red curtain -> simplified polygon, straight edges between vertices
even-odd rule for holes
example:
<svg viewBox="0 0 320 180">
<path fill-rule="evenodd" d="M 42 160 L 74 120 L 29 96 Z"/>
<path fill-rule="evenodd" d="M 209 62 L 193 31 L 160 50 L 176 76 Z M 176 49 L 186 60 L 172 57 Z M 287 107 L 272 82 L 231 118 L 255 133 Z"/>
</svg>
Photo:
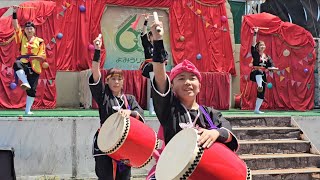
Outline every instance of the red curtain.
<svg viewBox="0 0 320 180">
<path fill-rule="evenodd" d="M 286 22 L 282 22 L 279 18 L 273 15 L 265 13 L 262 14 L 250 15 L 244 17 L 241 32 L 240 68 L 241 78 L 240 82 L 242 97 L 242 109 L 253 109 L 255 105 L 257 87 L 256 83 L 249 80 L 249 75 L 251 71 L 251 67 L 249 65 L 252 59 L 250 51 L 253 36 L 252 27 L 265 27 L 270 29 L 261 29 L 258 34 L 258 41 L 261 40 L 265 42 L 266 46 L 266 53 L 270 55 L 279 71 L 273 72 L 267 72 L 267 81 L 272 83 L 273 87 L 270 89 L 266 88 L 265 100 L 262 106 L 263 109 L 273 109 L 282 110 L 287 109 L 303 111 L 313 109 L 314 101 L 314 68 L 315 58 L 314 47 L 315 43 L 311 34 L 303 28 L 297 25 Z"/>
<path fill-rule="evenodd" d="M 227 72 L 235 75 L 236 73 L 234 63 L 231 41 L 230 37 L 228 21 L 221 20 L 222 16 L 226 16 L 225 0 L 211 0 L 203 1 L 187 0 L 178 0 L 173 2 L 173 4 L 170 10 L 170 36 L 171 46 L 174 64 L 176 64 L 186 59 L 187 59 L 194 63 L 201 72 Z M 197 55 L 199 54 L 203 55 L 201 59 L 197 61 Z M 182 35 L 184 37 L 184 41 L 179 40 Z"/>
<path fill-rule="evenodd" d="M 201 73 L 202 79 L 201 88 L 200 92 L 197 97 L 197 101 L 199 104 L 208 106 L 213 107 L 216 109 L 223 110 L 229 109 L 230 103 L 230 74 L 228 73 L 220 73 L 208 72 L 206 73 Z"/>
<path fill-rule="evenodd" d="M 69 71 L 80 71 L 90 68 L 93 56 L 93 52 L 88 50 L 88 47 L 101 31 L 100 23 L 103 12 L 107 5 L 116 5 L 138 7 L 147 7 L 168 8 L 170 11 L 170 21 L 171 45 L 174 64 L 176 64 L 186 58 L 196 64 L 200 71 L 205 72 L 223 72 L 235 74 L 234 64 L 233 59 L 229 32 L 222 30 L 229 28 L 227 21 L 221 21 L 221 15 L 226 16 L 225 0 L 207 0 L 199 1 L 191 0 L 190 3 L 185 0 L 165 0 L 161 1 L 155 0 L 92 0 L 88 1 L 58 0 L 54 2 L 48 0 L 46 1 L 29 1 L 21 4 L 22 6 L 33 7 L 29 9 L 27 8 L 19 9 L 18 13 L 19 23 L 23 24 L 27 21 L 33 21 L 37 27 L 37 35 L 45 40 L 47 47 L 46 51 L 48 56 L 47 61 L 50 66 L 41 74 L 37 91 L 36 98 L 33 108 L 54 108 L 56 104 L 56 84 L 55 79 L 56 71 L 60 70 Z M 1 70 L 0 91 L 5 93 L 0 94 L 0 108 L 20 108 L 24 106 L 25 102 L 25 93 L 19 88 L 11 90 L 9 86 L 14 80 L 13 65 L 18 49 L 14 42 L 6 43 L 12 40 L 13 32 L 12 21 L 11 17 L 2 17 L 0 20 L 0 62 Z M 126 93 L 130 93 L 136 96 L 140 104 L 146 108 L 146 91 L 145 86 L 146 80 L 142 78 L 139 71 L 128 71 L 128 80 L 125 86 Z M 211 104 L 219 107 L 224 110 L 228 105 L 215 96 L 221 92 L 212 89 L 212 97 L 206 99 L 201 94 L 200 101 L 207 105 Z M 101 68 L 103 67 L 106 54 L 105 47 L 102 47 Z M 176 40 L 182 35 L 185 37 L 185 41 L 181 42 Z M 194 59 L 199 52 L 202 56 L 201 60 Z M 85 8 L 84 13 L 78 10 L 82 4 Z M 207 89 L 211 89 L 203 84 L 203 90 L 210 94 Z M 57 38 L 58 33 L 62 33 L 62 39 Z M 226 83 L 229 87 L 229 79 L 220 84 Z"/>
<path fill-rule="evenodd" d="M 0 32 L 1 42 L 9 42 L 0 46 L 0 63 L 1 67 L 0 82 L 0 103 L 0 108 L 19 108 L 24 107 L 26 94 L 21 88 L 11 89 L 9 84 L 15 81 L 13 66 L 15 58 L 18 54 L 18 48 L 14 40 L 10 41 L 13 36 L 14 30 L 12 26 L 12 17 L 4 17 L 0 19 Z M 27 21 L 33 21 L 36 26 L 36 35 L 44 39 L 46 43 L 50 42 L 51 38 L 54 34 L 53 17 L 53 11 L 55 8 L 55 2 L 50 2 L 32 1 L 21 4 L 22 6 L 35 7 L 31 9 L 24 8 L 18 10 L 17 15 L 18 13 L 19 22 L 22 26 Z M 55 54 L 55 48 L 51 49 L 47 49 L 47 61 L 50 66 L 40 75 L 35 102 L 32 108 L 54 108 L 56 104 L 56 94 L 55 77 L 56 73 Z"/>
</svg>

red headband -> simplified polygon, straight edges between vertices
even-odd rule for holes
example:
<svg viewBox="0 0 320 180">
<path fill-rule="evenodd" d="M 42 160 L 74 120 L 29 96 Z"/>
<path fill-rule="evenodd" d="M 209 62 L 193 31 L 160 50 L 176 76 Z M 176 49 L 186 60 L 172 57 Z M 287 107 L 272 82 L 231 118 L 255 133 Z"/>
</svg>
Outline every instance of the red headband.
<svg viewBox="0 0 320 180">
<path fill-rule="evenodd" d="M 202 78 L 200 73 L 198 69 L 189 61 L 185 59 L 184 61 L 176 65 L 171 71 L 170 75 L 170 79 L 171 81 L 179 74 L 183 72 L 189 72 L 195 74 L 201 83 L 201 80 Z"/>
</svg>

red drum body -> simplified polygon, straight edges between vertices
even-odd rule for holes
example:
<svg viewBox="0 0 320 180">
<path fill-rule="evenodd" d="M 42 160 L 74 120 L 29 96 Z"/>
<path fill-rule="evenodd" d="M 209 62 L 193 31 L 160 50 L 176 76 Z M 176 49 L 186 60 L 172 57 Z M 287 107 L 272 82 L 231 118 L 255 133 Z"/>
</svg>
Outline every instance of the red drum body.
<svg viewBox="0 0 320 180">
<path fill-rule="evenodd" d="M 132 117 L 128 118 L 122 117 L 119 113 L 115 113 L 108 118 L 105 122 L 100 129 L 97 141 L 98 146 L 100 150 L 104 152 L 109 156 L 117 161 L 121 161 L 126 164 L 133 167 L 138 168 L 144 167 L 148 162 L 152 160 L 152 155 L 155 148 L 157 147 L 158 143 L 155 132 L 149 127 L 140 121 Z"/>
<path fill-rule="evenodd" d="M 156 171 L 156 180 L 179 180 L 183 179 L 194 180 L 240 180 L 247 180 L 251 179 L 251 174 L 245 163 L 232 151 L 223 144 L 217 142 L 207 149 L 200 147 L 197 144 L 198 135 L 196 129 L 189 128 L 181 131 L 172 138 L 163 151 L 157 164 Z"/>
</svg>

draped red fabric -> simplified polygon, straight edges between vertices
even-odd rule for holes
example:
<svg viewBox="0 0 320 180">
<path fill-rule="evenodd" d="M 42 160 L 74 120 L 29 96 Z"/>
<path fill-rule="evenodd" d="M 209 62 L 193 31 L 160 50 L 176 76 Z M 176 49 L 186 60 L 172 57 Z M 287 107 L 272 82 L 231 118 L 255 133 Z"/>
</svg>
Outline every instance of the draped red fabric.
<svg viewBox="0 0 320 180">
<path fill-rule="evenodd" d="M 10 8 L 8 7 L 2 7 L 4 8 L 0 8 L 0 17 Z"/>
<path fill-rule="evenodd" d="M 221 17 L 226 15 L 225 0 L 214 0 L 200 1 L 204 3 L 199 3 L 199 1 L 191 0 L 178 0 L 173 2 L 169 15 L 170 17 L 170 37 L 172 53 L 174 64 L 180 63 L 185 59 L 187 59 L 194 63 L 201 72 L 227 72 L 235 75 L 236 73 L 234 63 L 231 41 L 230 37 L 228 21 L 222 21 Z M 197 54 L 201 54 L 203 58 L 197 60 Z M 179 40 L 181 36 L 185 37 L 184 41 Z"/>
<path fill-rule="evenodd" d="M 14 30 L 12 26 L 12 16 L 8 17 L 0 18 L 0 22 L 1 26 L 0 31 L 1 42 L 8 42 L 8 44 L 0 45 L 0 63 L 1 67 L 0 92 L 0 108 L 19 108 L 24 107 L 26 95 L 25 91 L 18 87 L 12 90 L 10 87 L 10 83 L 15 82 L 13 67 L 19 48 L 11 37 L 13 36 Z M 31 1 L 20 5 L 34 8 L 30 9 L 24 8 L 17 11 L 19 23 L 22 25 L 27 21 L 33 21 L 36 26 L 36 35 L 44 39 L 47 44 L 54 33 L 53 18 L 52 14 L 55 7 L 55 2 Z M 56 87 L 54 82 L 56 73 L 55 56 L 55 49 L 47 50 L 47 61 L 50 65 L 48 69 L 44 70 L 40 76 L 35 100 L 33 108 L 54 108 L 56 104 Z"/>
<path fill-rule="evenodd" d="M 223 110 L 229 109 L 230 103 L 230 74 L 228 73 L 206 72 L 208 73 L 201 73 L 202 79 L 201 87 L 200 92 L 197 97 L 197 101 L 199 104 L 208 106 L 213 107 L 216 109 Z"/>
<path fill-rule="evenodd" d="M 229 29 L 228 22 L 223 22 L 220 20 L 222 15 L 226 15 L 225 0 L 205 0 L 199 1 L 173 0 L 92 0 L 88 1 L 58 0 L 54 2 L 47 0 L 45 1 L 28 1 L 19 5 L 35 8 L 22 8 L 18 10 L 19 23 L 23 25 L 27 21 L 33 21 L 37 28 L 37 35 L 45 40 L 47 47 L 47 61 L 50 66 L 41 74 L 37 91 L 36 98 L 33 108 L 54 108 L 56 104 L 56 84 L 55 79 L 56 71 L 60 70 L 67 71 L 80 71 L 90 68 L 93 56 L 93 52 L 88 50 L 88 47 L 101 31 L 100 22 L 105 8 L 109 5 L 115 5 L 137 7 L 145 7 L 168 8 L 170 12 L 170 21 L 171 45 L 174 64 L 176 64 L 186 58 L 196 64 L 200 71 L 205 72 L 225 72 L 235 74 L 230 37 L 229 33 L 222 30 L 224 28 Z M 13 34 L 12 17 L 2 17 L 0 20 L 0 66 L 1 70 L 0 91 L 5 93 L 0 93 L 0 108 L 20 108 L 24 106 L 25 102 L 25 93 L 19 88 L 11 90 L 9 86 L 14 80 L 14 75 L 12 67 L 16 57 L 18 48 L 12 40 Z M 142 78 L 139 71 L 127 71 L 128 79 L 125 85 L 126 93 L 135 95 L 142 107 L 146 107 L 146 79 Z M 209 93 L 210 87 L 203 84 L 203 89 L 206 94 L 214 94 L 210 98 L 200 95 L 201 104 L 210 105 L 210 104 L 219 109 L 225 109 L 228 105 L 229 101 L 224 102 L 215 95 L 223 91 L 213 89 Z M 222 77 L 214 75 L 207 75 L 221 87 L 224 81 L 229 86 L 230 82 Z M 103 68 L 104 62 L 106 55 L 106 49 L 103 45 L 101 52 L 101 68 Z M 185 42 L 181 42 L 177 40 L 182 34 L 185 38 Z M 199 52 L 202 56 L 202 60 L 196 60 L 195 58 Z M 81 12 L 79 8 L 82 4 L 85 8 L 85 12 Z M 62 39 L 57 38 L 58 33 L 62 33 Z"/>
<path fill-rule="evenodd" d="M 267 81 L 272 83 L 273 87 L 270 89 L 266 88 L 265 100 L 262 106 L 263 109 L 276 109 L 280 110 L 287 109 L 303 111 L 313 109 L 314 103 L 314 69 L 315 57 L 314 48 L 315 44 L 312 35 L 303 28 L 297 25 L 286 22 L 282 22 L 278 17 L 265 13 L 260 14 L 244 16 L 241 33 L 240 67 L 241 78 L 240 85 L 242 95 L 241 99 L 242 103 L 242 109 L 253 109 L 255 105 L 257 87 L 256 83 L 249 80 L 249 75 L 251 71 L 251 67 L 249 65 L 252 59 L 250 51 L 253 36 L 252 27 L 265 27 L 270 29 L 263 29 L 259 30 L 257 41 L 261 40 L 265 42 L 266 46 L 266 53 L 270 55 L 279 71 L 273 72 L 267 72 Z"/>
</svg>

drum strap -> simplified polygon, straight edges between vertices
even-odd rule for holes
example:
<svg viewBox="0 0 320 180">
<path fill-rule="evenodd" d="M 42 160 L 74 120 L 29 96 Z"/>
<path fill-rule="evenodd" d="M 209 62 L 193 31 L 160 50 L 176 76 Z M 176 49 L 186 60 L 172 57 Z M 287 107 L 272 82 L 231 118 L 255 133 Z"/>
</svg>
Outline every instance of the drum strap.
<svg viewBox="0 0 320 180">
<path fill-rule="evenodd" d="M 199 107 L 202 113 L 205 115 L 206 119 L 210 126 L 210 129 L 218 129 L 213 123 L 212 119 L 210 117 L 203 107 L 203 106 L 200 105 Z"/>
</svg>

